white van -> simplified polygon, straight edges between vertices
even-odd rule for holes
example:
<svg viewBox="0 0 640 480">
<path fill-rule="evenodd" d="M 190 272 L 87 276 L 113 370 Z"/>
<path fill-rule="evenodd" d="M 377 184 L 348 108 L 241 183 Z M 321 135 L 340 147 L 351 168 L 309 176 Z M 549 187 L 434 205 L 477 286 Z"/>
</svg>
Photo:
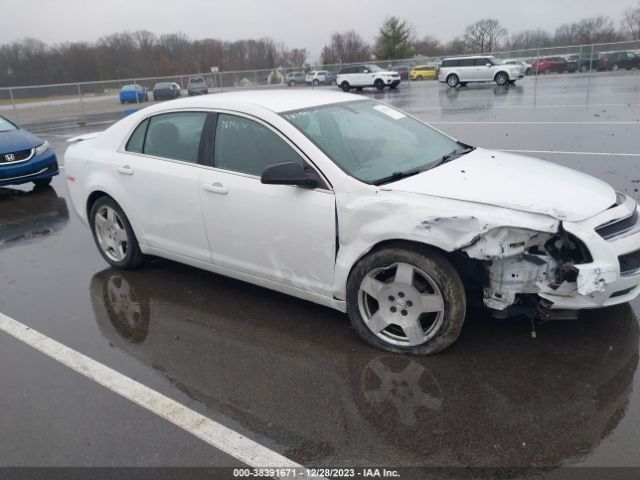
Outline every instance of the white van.
<svg viewBox="0 0 640 480">
<path fill-rule="evenodd" d="M 499 85 L 514 84 L 516 80 L 524 77 L 524 73 L 519 65 L 509 65 L 505 64 L 500 60 L 492 56 L 471 56 L 467 57 L 444 58 L 442 63 L 439 77 L 439 81 L 445 83 L 452 88 L 460 85 L 464 86 L 469 82 L 483 82 L 494 81 Z"/>
</svg>

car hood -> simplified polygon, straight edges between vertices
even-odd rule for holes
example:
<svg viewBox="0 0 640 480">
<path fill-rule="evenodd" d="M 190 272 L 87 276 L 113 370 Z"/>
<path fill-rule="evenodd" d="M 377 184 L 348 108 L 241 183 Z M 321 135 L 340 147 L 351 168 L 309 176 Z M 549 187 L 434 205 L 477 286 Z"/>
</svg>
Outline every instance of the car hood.
<svg viewBox="0 0 640 480">
<path fill-rule="evenodd" d="M 24 129 L 20 129 L 12 131 L 0 132 L 0 154 L 9 153 L 33 148 L 43 143 L 43 140 Z"/>
<path fill-rule="evenodd" d="M 420 174 L 387 184 L 382 189 L 442 197 L 548 215 L 554 218 L 573 222 L 587 219 L 615 204 L 617 195 L 610 185 L 586 174 L 542 160 L 478 148 L 473 151 L 456 159 Z"/>
</svg>

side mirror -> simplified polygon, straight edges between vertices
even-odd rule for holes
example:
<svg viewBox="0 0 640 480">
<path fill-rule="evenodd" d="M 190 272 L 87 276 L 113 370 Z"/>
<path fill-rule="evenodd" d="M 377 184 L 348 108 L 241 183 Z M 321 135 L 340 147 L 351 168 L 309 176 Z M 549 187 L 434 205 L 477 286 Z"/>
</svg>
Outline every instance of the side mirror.
<svg viewBox="0 0 640 480">
<path fill-rule="evenodd" d="M 365 70 L 364 68 L 363 73 L 369 73 L 369 72 L 366 68 Z"/>
<path fill-rule="evenodd" d="M 492 64 L 490 63 L 486 63 L 486 67 L 488 68 L 492 67 Z"/>
<path fill-rule="evenodd" d="M 318 181 L 307 174 L 303 167 L 298 162 L 289 161 L 271 165 L 265 168 L 261 175 L 261 183 L 265 184 L 282 185 L 291 185 L 309 188 L 316 188 L 318 185 Z"/>
</svg>

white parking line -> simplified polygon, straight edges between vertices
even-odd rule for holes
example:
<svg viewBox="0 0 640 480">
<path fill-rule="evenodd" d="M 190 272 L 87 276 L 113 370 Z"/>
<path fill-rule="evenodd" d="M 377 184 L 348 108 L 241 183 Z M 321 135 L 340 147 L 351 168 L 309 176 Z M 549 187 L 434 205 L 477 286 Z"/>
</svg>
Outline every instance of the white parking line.
<svg viewBox="0 0 640 480">
<path fill-rule="evenodd" d="M 0 312 L 0 329 L 24 343 L 134 403 L 165 419 L 209 444 L 250 466 L 258 468 L 303 468 L 301 465 L 200 414 L 154 390 L 56 341 L 5 315 Z M 298 471 L 299 476 L 303 477 L 302 472 Z"/>
<path fill-rule="evenodd" d="M 517 153 L 530 153 L 551 154 L 574 155 L 606 156 L 619 156 L 640 157 L 640 153 L 618 153 L 596 152 L 567 151 L 561 151 L 533 150 L 526 150 L 504 149 L 497 149 L 504 152 Z"/>
</svg>

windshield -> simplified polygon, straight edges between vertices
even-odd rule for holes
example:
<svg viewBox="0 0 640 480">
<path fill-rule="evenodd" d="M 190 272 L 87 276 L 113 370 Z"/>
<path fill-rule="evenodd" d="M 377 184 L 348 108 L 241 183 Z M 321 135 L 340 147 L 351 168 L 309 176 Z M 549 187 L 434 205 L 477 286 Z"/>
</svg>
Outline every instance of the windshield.
<svg viewBox="0 0 640 480">
<path fill-rule="evenodd" d="M 154 89 L 162 89 L 171 88 L 171 84 L 169 83 L 157 83 L 154 87 Z"/>
<path fill-rule="evenodd" d="M 365 65 L 365 68 L 371 72 L 380 72 L 385 70 L 375 65 Z"/>
<path fill-rule="evenodd" d="M 0 132 L 12 131 L 17 130 L 16 126 L 14 125 L 9 121 L 2 117 L 0 117 Z"/>
<path fill-rule="evenodd" d="M 425 170 L 440 163 L 445 155 L 462 148 L 460 144 L 425 124 L 399 111 L 378 102 L 370 100 L 342 103 L 283 113 L 282 116 L 296 127 L 312 141 L 341 168 L 353 177 L 367 183 L 375 184 L 403 172 L 415 172 Z"/>
<path fill-rule="evenodd" d="M 200 77 L 195 77 L 197 78 L 191 78 L 188 80 L 190 84 L 199 83 L 204 83 L 204 78 Z"/>
<path fill-rule="evenodd" d="M 492 65 L 503 65 L 504 63 L 501 59 L 493 58 L 495 57 L 490 57 L 490 61 L 494 64 Z"/>
</svg>

